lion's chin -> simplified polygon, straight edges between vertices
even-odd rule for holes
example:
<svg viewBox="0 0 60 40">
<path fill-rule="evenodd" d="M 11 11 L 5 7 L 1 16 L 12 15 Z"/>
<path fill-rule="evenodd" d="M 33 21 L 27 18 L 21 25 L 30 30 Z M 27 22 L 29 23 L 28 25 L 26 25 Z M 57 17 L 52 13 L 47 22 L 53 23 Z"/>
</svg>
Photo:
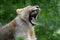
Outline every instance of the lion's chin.
<svg viewBox="0 0 60 40">
<path fill-rule="evenodd" d="M 36 19 L 33 17 L 32 16 L 31 24 L 34 25 L 36 24 Z"/>
</svg>

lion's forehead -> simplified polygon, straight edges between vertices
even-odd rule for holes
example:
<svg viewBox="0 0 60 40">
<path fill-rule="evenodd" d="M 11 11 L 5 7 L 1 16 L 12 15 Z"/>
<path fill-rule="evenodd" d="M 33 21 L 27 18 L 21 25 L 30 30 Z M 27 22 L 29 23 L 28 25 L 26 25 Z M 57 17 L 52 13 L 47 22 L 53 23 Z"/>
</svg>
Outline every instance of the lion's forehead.
<svg viewBox="0 0 60 40">
<path fill-rule="evenodd" d="M 21 12 L 26 12 L 24 11 L 28 12 L 26 11 L 30 12 L 34 10 L 40 10 L 40 7 L 38 6 L 26 6 L 28 7 L 21 8 L 16 10 L 16 11 L 19 15 Z"/>
<path fill-rule="evenodd" d="M 38 6 L 28 6 L 25 8 L 36 8 Z"/>
</svg>

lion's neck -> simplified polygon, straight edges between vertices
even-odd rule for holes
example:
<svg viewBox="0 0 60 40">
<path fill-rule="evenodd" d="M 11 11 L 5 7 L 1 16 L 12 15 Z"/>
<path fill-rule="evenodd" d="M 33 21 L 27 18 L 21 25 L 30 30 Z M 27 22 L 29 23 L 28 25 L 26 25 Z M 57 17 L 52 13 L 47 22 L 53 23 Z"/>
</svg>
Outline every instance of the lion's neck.
<svg viewBox="0 0 60 40">
<path fill-rule="evenodd" d="M 27 24 L 28 27 L 32 25 L 27 21 L 28 22 L 26 22 L 18 16 L 16 18 L 6 25 L 4 25 L 6 26 L 2 28 L 8 27 L 6 28 L 8 28 L 12 31 L 14 31 L 15 26 L 16 27 L 21 28 L 19 27 L 25 25 L 26 26 Z"/>
<path fill-rule="evenodd" d="M 20 37 L 18 36 L 25 35 L 27 33 L 25 32 L 29 30 L 28 29 L 32 26 L 30 26 L 28 22 L 28 24 L 22 20 L 18 15 L 15 19 L 16 20 L 16 24 L 15 31 L 16 31 L 14 35 L 16 37 Z"/>
<path fill-rule="evenodd" d="M 19 16 L 18 16 L 15 18 L 17 23 L 19 23 L 19 25 L 22 23 L 29 24 L 29 21 L 24 19 L 27 19 L 25 18 L 23 19 Z"/>
</svg>

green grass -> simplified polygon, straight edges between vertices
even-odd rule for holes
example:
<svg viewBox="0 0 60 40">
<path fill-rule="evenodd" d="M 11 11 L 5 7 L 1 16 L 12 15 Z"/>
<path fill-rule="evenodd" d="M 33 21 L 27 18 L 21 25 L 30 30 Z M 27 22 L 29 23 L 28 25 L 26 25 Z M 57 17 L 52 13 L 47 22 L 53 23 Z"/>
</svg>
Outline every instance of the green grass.
<svg viewBox="0 0 60 40">
<path fill-rule="evenodd" d="M 15 40 L 24 40 L 26 38 L 22 37 L 16 37 Z"/>
</svg>

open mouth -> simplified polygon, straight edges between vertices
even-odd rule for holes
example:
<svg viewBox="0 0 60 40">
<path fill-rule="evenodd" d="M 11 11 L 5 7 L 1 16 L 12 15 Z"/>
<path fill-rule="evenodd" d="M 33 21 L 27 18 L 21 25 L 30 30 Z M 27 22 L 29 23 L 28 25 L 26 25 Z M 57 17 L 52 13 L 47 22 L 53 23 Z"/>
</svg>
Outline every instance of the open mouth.
<svg viewBox="0 0 60 40">
<path fill-rule="evenodd" d="M 33 10 L 29 15 L 29 22 L 34 26 L 36 23 L 36 17 L 39 11 L 40 10 Z"/>
</svg>

